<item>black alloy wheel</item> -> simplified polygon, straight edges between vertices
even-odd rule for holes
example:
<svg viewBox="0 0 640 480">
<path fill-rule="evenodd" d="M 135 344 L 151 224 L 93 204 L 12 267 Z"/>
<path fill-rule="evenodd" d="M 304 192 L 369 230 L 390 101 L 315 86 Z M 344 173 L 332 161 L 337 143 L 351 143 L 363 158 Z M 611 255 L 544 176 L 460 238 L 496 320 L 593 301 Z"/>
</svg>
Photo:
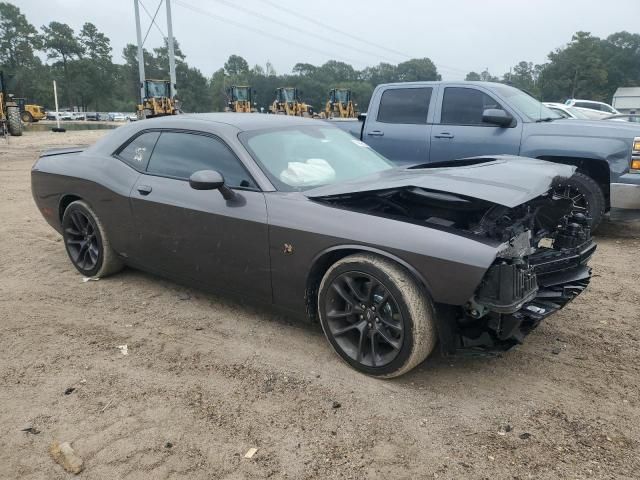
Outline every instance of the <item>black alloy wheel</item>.
<svg viewBox="0 0 640 480">
<path fill-rule="evenodd" d="M 65 245 L 72 261 L 78 270 L 89 275 L 94 274 L 99 268 L 99 263 L 102 259 L 101 250 L 101 243 L 96 225 L 91 217 L 79 209 L 74 209 L 65 216 L 63 224 Z"/>
<path fill-rule="evenodd" d="M 588 200 L 584 192 L 576 186 L 567 184 L 561 184 L 554 187 L 552 193 L 557 196 L 571 201 L 573 205 L 572 209 L 574 213 L 582 213 L 588 216 L 590 209 Z"/>
<path fill-rule="evenodd" d="M 320 282 L 317 300 L 320 322 L 328 341 L 339 356 L 349 365 L 362 373 L 380 378 L 391 378 L 404 374 L 425 360 L 435 347 L 437 335 L 433 305 L 426 290 L 408 270 L 392 260 L 373 253 L 363 252 L 346 256 L 330 266 Z"/>
<path fill-rule="evenodd" d="M 576 172 L 573 176 L 558 183 L 552 189 L 552 193 L 557 196 L 570 200 L 573 205 L 572 209 L 574 213 L 582 213 L 591 219 L 591 228 L 595 231 L 603 219 L 606 204 L 604 195 L 602 190 L 598 183 L 591 177 L 581 172 Z"/>
<path fill-rule="evenodd" d="M 333 280 L 325 297 L 325 309 L 328 329 L 335 341 L 348 357 L 362 365 L 369 367 L 383 367 L 392 362 L 400 352 L 403 343 L 405 326 L 403 316 L 398 304 L 389 291 L 380 281 L 371 275 L 361 272 L 347 272 L 340 275 Z"/>
</svg>

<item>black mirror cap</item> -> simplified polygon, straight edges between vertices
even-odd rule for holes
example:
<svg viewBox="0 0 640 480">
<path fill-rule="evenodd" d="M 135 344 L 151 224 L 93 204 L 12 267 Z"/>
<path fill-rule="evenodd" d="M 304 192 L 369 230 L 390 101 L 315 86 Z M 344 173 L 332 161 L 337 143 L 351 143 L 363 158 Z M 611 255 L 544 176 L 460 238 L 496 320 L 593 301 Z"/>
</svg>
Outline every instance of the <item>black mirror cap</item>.
<svg viewBox="0 0 640 480">
<path fill-rule="evenodd" d="M 193 173 L 188 180 L 191 187 L 196 190 L 219 190 L 225 200 L 233 200 L 236 196 L 234 191 L 225 185 L 225 181 L 223 176 L 220 172 L 212 170 L 202 170 Z"/>
<path fill-rule="evenodd" d="M 511 125 L 513 121 L 513 117 L 509 113 L 504 110 L 500 109 L 484 109 L 482 117 L 482 121 L 485 123 L 489 123 L 501 126 L 502 127 L 507 127 Z"/>
<path fill-rule="evenodd" d="M 359 113 L 357 117 L 357 118 L 360 122 L 364 122 L 366 120 L 367 114 L 368 113 Z"/>
<path fill-rule="evenodd" d="M 190 187 L 197 190 L 211 190 L 220 189 L 224 184 L 224 179 L 223 175 L 216 171 L 210 170 L 202 170 L 194 172 L 190 177 L 189 180 Z"/>
</svg>

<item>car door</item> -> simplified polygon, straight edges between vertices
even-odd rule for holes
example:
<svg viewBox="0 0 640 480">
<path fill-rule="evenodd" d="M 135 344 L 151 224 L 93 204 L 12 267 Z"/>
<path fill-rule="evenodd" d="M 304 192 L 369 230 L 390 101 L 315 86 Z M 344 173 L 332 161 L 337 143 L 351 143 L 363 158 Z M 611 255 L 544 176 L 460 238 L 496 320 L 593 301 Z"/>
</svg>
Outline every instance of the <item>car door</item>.
<svg viewBox="0 0 640 480">
<path fill-rule="evenodd" d="M 218 137 L 198 132 L 174 131 L 163 131 L 157 140 L 144 174 L 140 176 L 131 193 L 131 202 L 137 236 L 137 249 L 132 258 L 148 269 L 196 283 L 204 287 L 233 292 L 266 301 L 271 299 L 266 202 L 263 194 L 233 151 Z M 226 185 L 235 192 L 235 198 L 226 201 L 218 190 L 195 190 L 190 187 L 188 179 L 192 173 L 201 170 L 216 170 L 224 176 Z"/>
<path fill-rule="evenodd" d="M 474 87 L 452 87 L 444 87 L 440 93 L 439 110 L 436 114 L 438 121 L 433 127 L 430 158 L 431 162 L 454 160 L 479 155 L 512 154 L 519 154 L 522 129 L 522 124 L 510 109 L 505 107 L 489 93 Z M 502 109 L 514 116 L 514 120 L 510 126 L 504 127 L 482 122 L 483 111 L 487 109 Z"/>
<path fill-rule="evenodd" d="M 373 111 L 367 117 L 363 134 L 363 140 L 375 150 L 398 165 L 418 164 L 427 162 L 429 158 L 429 150 L 431 126 L 432 106 L 435 102 L 434 86 L 406 86 L 398 87 L 394 86 L 383 89 L 378 99 L 372 99 Z"/>
</svg>

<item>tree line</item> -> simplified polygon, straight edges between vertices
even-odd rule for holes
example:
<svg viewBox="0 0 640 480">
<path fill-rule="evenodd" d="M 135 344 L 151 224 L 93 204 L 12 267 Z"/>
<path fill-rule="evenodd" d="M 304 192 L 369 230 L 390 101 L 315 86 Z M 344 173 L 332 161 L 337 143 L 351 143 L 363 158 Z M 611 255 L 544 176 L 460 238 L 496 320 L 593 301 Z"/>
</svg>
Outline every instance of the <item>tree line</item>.
<svg viewBox="0 0 640 480">
<path fill-rule="evenodd" d="M 77 32 L 67 24 L 55 21 L 36 29 L 16 5 L 0 1 L 0 68 L 9 79 L 7 87 L 8 92 L 49 108 L 53 108 L 52 80 L 57 80 L 60 107 L 80 107 L 88 111 L 134 111 L 139 95 L 137 47 L 128 43 L 122 52 L 121 62 L 114 62 L 110 39 L 92 23 L 87 22 Z M 179 43 L 175 41 L 177 91 L 183 110 L 187 112 L 222 111 L 226 104 L 226 89 L 232 85 L 251 85 L 256 93 L 254 101 L 266 110 L 274 97 L 274 89 L 283 86 L 294 86 L 300 89 L 302 100 L 321 110 L 331 87 L 350 88 L 360 111 L 365 111 L 376 84 L 392 82 L 440 80 L 441 76 L 435 64 L 428 58 L 416 58 L 395 65 L 384 63 L 358 70 L 344 62 L 331 60 L 319 66 L 297 62 L 290 73 L 278 74 L 270 63 L 251 66 L 241 56 L 233 55 L 208 79 L 199 69 L 189 65 Z M 494 76 L 487 71 L 467 73 L 466 80 L 497 81 L 514 85 L 545 101 L 562 101 L 567 98 L 584 98 L 610 102 L 615 89 L 622 86 L 640 86 L 640 35 L 622 31 L 602 39 L 587 32 L 576 32 L 569 43 L 549 53 L 547 63 L 537 65 L 523 60 L 501 76 Z M 147 78 L 169 79 L 167 44 L 150 50 L 144 49 L 144 61 Z"/>
</svg>

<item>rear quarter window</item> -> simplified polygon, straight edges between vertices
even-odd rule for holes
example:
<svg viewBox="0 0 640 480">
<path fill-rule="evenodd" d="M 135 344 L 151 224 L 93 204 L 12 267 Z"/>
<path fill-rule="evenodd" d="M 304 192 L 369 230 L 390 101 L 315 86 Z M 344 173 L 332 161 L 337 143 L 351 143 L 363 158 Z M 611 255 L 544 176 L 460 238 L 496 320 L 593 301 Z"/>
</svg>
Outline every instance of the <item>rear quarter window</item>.
<svg viewBox="0 0 640 480">
<path fill-rule="evenodd" d="M 150 158 L 154 148 L 160 135 L 160 132 L 145 132 L 129 140 L 128 143 L 123 146 L 116 155 L 119 159 L 138 171 L 144 171 L 147 167 Z"/>
</svg>

